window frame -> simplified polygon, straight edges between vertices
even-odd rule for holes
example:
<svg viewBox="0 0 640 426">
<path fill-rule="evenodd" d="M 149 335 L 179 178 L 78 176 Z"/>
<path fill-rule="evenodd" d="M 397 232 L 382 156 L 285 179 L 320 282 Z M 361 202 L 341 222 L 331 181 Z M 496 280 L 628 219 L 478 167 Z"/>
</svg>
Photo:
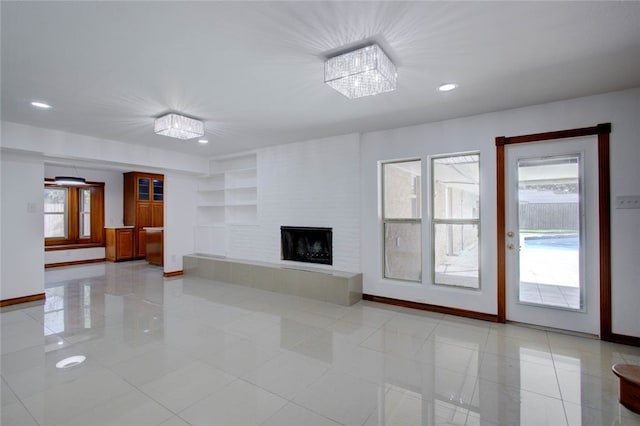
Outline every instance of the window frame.
<svg viewBox="0 0 640 426">
<path fill-rule="evenodd" d="M 480 162 L 481 156 L 479 151 L 471 151 L 473 152 L 450 153 L 431 156 L 429 160 L 430 174 L 430 195 L 429 199 L 430 207 L 429 211 L 431 221 L 430 234 L 431 246 L 430 244 L 431 270 L 432 285 L 445 288 L 458 289 L 468 291 L 479 291 L 482 289 L 481 272 L 481 183 Z M 435 199 L 435 171 L 434 162 L 441 159 L 456 157 L 461 157 L 464 156 L 478 156 L 478 211 L 477 218 L 465 219 L 446 219 L 436 218 L 435 211 L 436 206 Z M 477 227 L 478 243 L 478 256 L 477 260 L 478 268 L 477 287 L 468 287 L 457 285 L 436 282 L 436 226 L 439 225 L 474 225 Z"/>
<path fill-rule="evenodd" d="M 78 227 L 78 237 L 82 239 L 91 238 L 92 231 L 91 222 L 92 213 L 91 211 L 91 207 L 93 195 L 93 191 L 89 188 L 84 187 L 80 187 L 78 190 L 78 216 L 79 220 Z M 84 234 L 84 230 L 86 223 L 86 219 L 87 215 L 89 218 L 89 234 L 88 236 Z M 89 201 L 88 206 L 85 205 L 84 200 L 84 192 L 89 190 Z M 89 210 L 85 210 L 86 207 Z"/>
<path fill-rule="evenodd" d="M 66 239 L 68 235 L 68 226 L 69 224 L 67 219 L 69 214 L 68 210 L 69 200 L 69 193 L 68 188 L 60 186 L 51 186 L 45 185 L 45 189 L 64 190 L 64 206 L 62 212 L 46 212 L 46 202 L 45 204 L 45 208 L 43 213 L 45 221 L 48 216 L 63 216 L 63 236 L 58 236 L 46 237 L 46 231 L 45 234 L 45 239 L 48 240 Z"/>
<path fill-rule="evenodd" d="M 79 186 L 67 185 L 57 185 L 53 179 L 45 179 L 44 184 L 44 188 L 65 188 L 67 191 L 67 197 L 65 209 L 66 223 L 66 237 L 54 237 L 44 238 L 45 251 L 62 250 L 77 248 L 104 247 L 104 183 L 100 182 L 88 182 L 84 185 Z M 90 236 L 84 238 L 82 235 L 80 215 L 82 213 L 81 202 L 81 190 L 89 189 L 91 191 L 90 200 L 90 219 L 91 223 L 90 227 L 91 231 Z"/>
<path fill-rule="evenodd" d="M 381 227 L 381 241 L 382 253 L 381 270 L 382 278 L 386 280 L 398 281 L 406 283 L 422 284 L 424 279 L 423 249 L 424 243 L 423 214 L 423 186 L 422 171 L 424 166 L 422 158 L 410 158 L 406 159 L 389 160 L 380 162 L 380 195 L 381 209 L 380 214 L 382 226 Z M 385 214 L 385 166 L 391 164 L 395 164 L 411 162 L 419 161 L 421 170 L 420 181 L 416 192 L 421 202 L 416 206 L 419 210 L 420 218 L 387 218 Z M 417 224 L 421 227 L 420 244 L 420 279 L 416 280 L 387 276 L 386 265 L 386 233 L 387 223 L 395 224 L 400 223 Z M 412 181 L 412 186 L 416 184 Z"/>
</svg>

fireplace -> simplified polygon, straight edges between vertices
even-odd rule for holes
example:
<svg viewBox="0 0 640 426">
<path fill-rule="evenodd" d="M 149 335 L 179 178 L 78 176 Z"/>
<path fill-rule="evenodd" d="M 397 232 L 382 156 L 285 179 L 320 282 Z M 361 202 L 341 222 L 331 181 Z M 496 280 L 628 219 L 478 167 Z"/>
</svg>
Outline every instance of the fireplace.
<svg viewBox="0 0 640 426">
<path fill-rule="evenodd" d="M 332 265 L 332 228 L 302 227 L 297 227 L 281 226 L 281 243 L 282 259 L 287 260 Z"/>
</svg>

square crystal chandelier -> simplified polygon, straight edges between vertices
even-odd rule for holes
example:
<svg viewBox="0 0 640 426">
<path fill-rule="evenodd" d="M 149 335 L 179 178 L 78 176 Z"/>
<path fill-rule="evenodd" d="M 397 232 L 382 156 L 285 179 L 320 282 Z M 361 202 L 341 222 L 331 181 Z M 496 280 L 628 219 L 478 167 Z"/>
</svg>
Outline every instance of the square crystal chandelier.
<svg viewBox="0 0 640 426">
<path fill-rule="evenodd" d="M 154 131 L 157 134 L 180 139 L 185 140 L 203 136 L 204 134 L 204 124 L 202 121 L 183 116 L 175 113 L 170 113 L 155 119 Z"/>
<path fill-rule="evenodd" d="M 368 46 L 327 59 L 325 63 L 325 83 L 345 96 L 350 99 L 374 95 L 395 90 L 397 86 L 397 76 L 396 67 L 376 43 Z"/>
</svg>

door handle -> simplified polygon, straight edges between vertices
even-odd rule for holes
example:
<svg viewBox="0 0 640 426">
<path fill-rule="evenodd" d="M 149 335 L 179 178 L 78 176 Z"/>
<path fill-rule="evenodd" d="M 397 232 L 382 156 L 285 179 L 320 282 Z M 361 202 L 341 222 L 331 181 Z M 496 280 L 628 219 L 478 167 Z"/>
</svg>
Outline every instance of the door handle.
<svg viewBox="0 0 640 426">
<path fill-rule="evenodd" d="M 520 251 L 521 247 L 519 245 L 516 249 L 516 246 L 513 244 L 511 243 L 507 245 L 507 247 L 509 250 L 513 250 Z"/>
</svg>

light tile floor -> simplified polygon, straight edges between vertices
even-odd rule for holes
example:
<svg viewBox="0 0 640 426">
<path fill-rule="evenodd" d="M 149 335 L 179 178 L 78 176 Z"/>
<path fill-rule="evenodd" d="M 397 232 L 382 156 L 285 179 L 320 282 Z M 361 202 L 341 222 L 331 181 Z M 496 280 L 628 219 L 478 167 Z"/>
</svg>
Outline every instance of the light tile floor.
<svg viewBox="0 0 640 426">
<path fill-rule="evenodd" d="M 47 303 L 1 311 L 2 425 L 183 425 L 465 425 L 640 425 L 640 417 L 617 403 L 617 382 L 609 368 L 616 362 L 640 363 L 640 349 L 511 325 L 495 324 L 365 302 L 345 307 L 186 276 L 163 280 L 161 270 L 139 261 L 52 269 L 46 272 Z M 86 355 L 85 363 L 65 369 L 56 369 L 56 362 L 73 355 Z"/>
</svg>

